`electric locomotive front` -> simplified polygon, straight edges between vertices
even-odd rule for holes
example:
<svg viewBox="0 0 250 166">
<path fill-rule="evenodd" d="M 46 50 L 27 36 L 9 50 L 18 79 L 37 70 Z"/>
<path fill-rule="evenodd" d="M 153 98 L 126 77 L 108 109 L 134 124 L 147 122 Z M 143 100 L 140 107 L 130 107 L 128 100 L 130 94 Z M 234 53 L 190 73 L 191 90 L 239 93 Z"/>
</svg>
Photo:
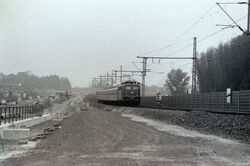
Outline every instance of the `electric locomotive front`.
<svg viewBox="0 0 250 166">
<path fill-rule="evenodd" d="M 136 104 L 136 105 L 140 103 L 140 83 L 135 81 L 126 81 L 122 83 L 120 87 L 121 91 L 121 92 L 123 103 L 130 104 Z"/>
</svg>

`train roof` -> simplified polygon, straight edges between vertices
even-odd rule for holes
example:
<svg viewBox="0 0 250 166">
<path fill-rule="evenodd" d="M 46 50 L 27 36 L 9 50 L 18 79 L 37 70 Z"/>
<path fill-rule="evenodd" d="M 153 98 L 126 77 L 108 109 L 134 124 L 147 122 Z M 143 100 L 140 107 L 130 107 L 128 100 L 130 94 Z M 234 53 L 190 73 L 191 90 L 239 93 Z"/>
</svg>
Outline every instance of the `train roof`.
<svg viewBox="0 0 250 166">
<path fill-rule="evenodd" d="M 112 86 L 104 88 L 104 89 L 98 91 L 105 91 L 117 88 L 121 86 L 121 85 L 132 84 L 136 85 L 140 85 L 141 83 L 137 81 L 133 81 L 129 80 L 130 81 L 125 81 L 123 82 L 119 85 Z"/>
<path fill-rule="evenodd" d="M 125 81 L 121 83 L 121 85 L 128 84 L 140 84 L 140 82 L 131 80 L 127 80 L 129 81 Z"/>
</svg>

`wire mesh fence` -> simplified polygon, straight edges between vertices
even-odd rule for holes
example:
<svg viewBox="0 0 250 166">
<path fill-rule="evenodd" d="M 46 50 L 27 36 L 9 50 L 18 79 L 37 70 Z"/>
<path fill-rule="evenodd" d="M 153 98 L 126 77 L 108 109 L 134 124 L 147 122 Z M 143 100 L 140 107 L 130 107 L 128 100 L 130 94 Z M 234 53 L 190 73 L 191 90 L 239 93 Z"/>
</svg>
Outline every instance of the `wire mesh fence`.
<svg viewBox="0 0 250 166">
<path fill-rule="evenodd" d="M 156 100 L 156 96 L 149 96 L 141 97 L 140 107 L 159 108 L 179 109 L 184 110 L 203 110 L 221 112 L 249 112 L 250 114 L 250 90 L 243 90 L 241 91 L 233 91 L 232 90 L 230 103 L 227 102 L 227 96 L 226 92 L 218 92 L 204 93 L 188 94 L 176 96 L 162 96 L 162 100 Z"/>
<path fill-rule="evenodd" d="M 43 112 L 43 106 L 0 106 L 0 125 L 2 124 L 11 123 L 13 122 L 22 120 L 34 117 L 41 116 L 42 116 Z"/>
</svg>

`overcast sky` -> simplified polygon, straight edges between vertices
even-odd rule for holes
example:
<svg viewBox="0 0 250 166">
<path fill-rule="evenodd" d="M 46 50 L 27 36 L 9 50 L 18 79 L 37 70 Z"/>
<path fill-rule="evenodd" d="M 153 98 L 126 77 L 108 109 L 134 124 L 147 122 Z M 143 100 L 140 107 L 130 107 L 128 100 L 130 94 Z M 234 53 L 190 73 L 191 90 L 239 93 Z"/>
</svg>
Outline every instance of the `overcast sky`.
<svg viewBox="0 0 250 166">
<path fill-rule="evenodd" d="M 215 26 L 215 24 L 231 24 L 231 22 L 215 3 L 219 1 L 211 0 L 96 0 L 0 0 L 0 72 L 6 74 L 29 70 L 35 74 L 40 76 L 44 75 L 57 74 L 61 76 L 67 76 L 70 80 L 73 86 L 87 86 L 93 77 L 98 77 L 109 72 L 113 69 L 118 69 L 121 64 L 125 70 L 136 70 L 136 67 L 131 63 L 134 61 L 138 62 L 142 59 L 137 59 L 136 56 L 175 43 L 182 43 L 147 56 L 167 56 L 176 51 L 192 43 L 192 39 L 195 35 L 199 40 L 223 28 Z M 168 71 L 172 68 L 181 68 L 190 73 L 192 65 L 191 60 L 163 60 L 159 63 L 148 60 L 149 67 L 152 71 L 162 71 L 166 74 L 148 73 L 146 80 L 147 85 L 162 85 L 166 76 Z M 225 42 L 234 36 L 241 34 L 238 28 L 227 29 L 197 44 L 197 51 L 201 52 L 212 46 L 216 46 L 220 42 Z M 235 20 L 242 18 L 238 23 L 244 28 L 246 28 L 247 18 L 247 5 L 222 5 Z M 192 46 L 173 55 L 177 57 L 192 56 Z M 139 76 L 135 78 L 140 81 Z M 224 0 L 219 2 L 229 2 Z M 140 63 L 136 64 L 141 67 Z M 238 2 L 233 0 L 231 2 Z"/>
</svg>

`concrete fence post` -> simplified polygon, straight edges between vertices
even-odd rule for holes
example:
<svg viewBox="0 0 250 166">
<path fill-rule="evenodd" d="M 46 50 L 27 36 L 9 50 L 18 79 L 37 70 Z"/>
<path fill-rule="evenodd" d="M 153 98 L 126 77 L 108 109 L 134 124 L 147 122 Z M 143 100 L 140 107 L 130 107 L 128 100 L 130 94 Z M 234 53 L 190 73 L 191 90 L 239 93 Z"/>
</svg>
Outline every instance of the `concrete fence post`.
<svg viewBox="0 0 250 166">
<path fill-rule="evenodd" d="M 18 118 L 20 122 L 21 118 L 21 107 L 19 107 L 18 110 L 18 117 L 20 118 Z"/>
<path fill-rule="evenodd" d="M 21 108 L 21 120 L 23 120 L 23 105 Z"/>
<path fill-rule="evenodd" d="M 27 118 L 30 118 L 30 106 L 28 106 L 27 109 Z"/>
<path fill-rule="evenodd" d="M 4 124 L 6 124 L 6 119 L 7 115 L 5 114 L 7 114 L 7 110 L 6 109 L 8 108 L 4 107 L 4 113 L 5 111 L 4 118 Z"/>
<path fill-rule="evenodd" d="M 34 116 L 34 106 L 32 106 L 32 119 Z"/>
<path fill-rule="evenodd" d="M 12 107 L 12 122 L 16 121 L 15 120 L 15 107 Z"/>
<path fill-rule="evenodd" d="M 10 117 L 11 111 L 10 113 L 10 108 L 9 106 L 8 113 L 8 123 L 10 123 Z"/>
<path fill-rule="evenodd" d="M 26 116 L 26 105 L 24 108 L 24 119 L 28 118 Z"/>
<path fill-rule="evenodd" d="M 17 120 L 18 116 L 18 107 L 15 107 L 15 120 L 18 121 L 18 118 Z"/>
</svg>

